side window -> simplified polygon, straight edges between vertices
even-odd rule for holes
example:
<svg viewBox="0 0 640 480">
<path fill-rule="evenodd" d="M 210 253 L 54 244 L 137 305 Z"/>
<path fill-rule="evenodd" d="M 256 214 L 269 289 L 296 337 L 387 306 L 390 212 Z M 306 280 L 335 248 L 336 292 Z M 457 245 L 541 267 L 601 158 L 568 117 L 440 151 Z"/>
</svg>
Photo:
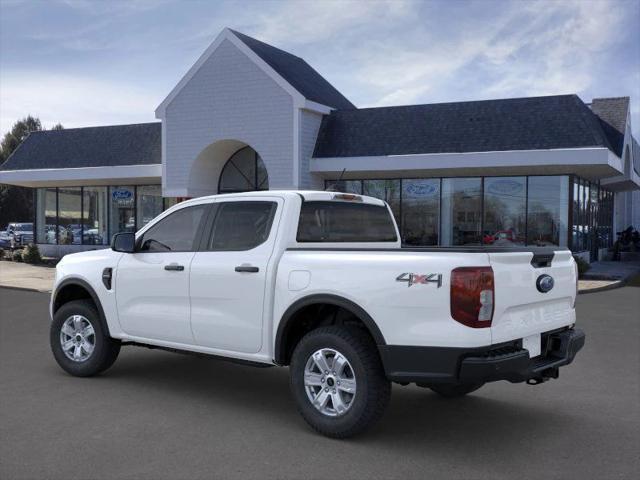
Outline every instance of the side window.
<svg viewBox="0 0 640 480">
<path fill-rule="evenodd" d="M 139 251 L 146 252 L 195 251 L 197 246 L 195 244 L 198 230 L 206 208 L 205 204 L 200 206 L 188 207 L 179 210 L 161 220 L 146 231 L 141 239 Z"/>
<path fill-rule="evenodd" d="M 241 251 L 253 249 L 266 241 L 269 235 L 278 203 L 263 201 L 247 201 L 245 202 L 228 202 L 220 203 L 213 227 L 208 246 L 208 251 Z"/>
</svg>

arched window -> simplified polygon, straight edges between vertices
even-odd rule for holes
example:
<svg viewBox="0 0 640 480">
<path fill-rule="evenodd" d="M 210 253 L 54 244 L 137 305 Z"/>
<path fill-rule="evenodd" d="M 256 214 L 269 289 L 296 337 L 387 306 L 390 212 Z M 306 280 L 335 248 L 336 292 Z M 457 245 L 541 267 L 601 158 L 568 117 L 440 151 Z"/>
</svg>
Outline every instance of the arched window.
<svg viewBox="0 0 640 480">
<path fill-rule="evenodd" d="M 266 168 L 262 160 L 255 150 L 248 146 L 234 153 L 229 159 L 223 168 L 220 176 L 218 193 L 232 193 L 248 191 L 265 190 L 269 190 L 268 176 Z"/>
</svg>

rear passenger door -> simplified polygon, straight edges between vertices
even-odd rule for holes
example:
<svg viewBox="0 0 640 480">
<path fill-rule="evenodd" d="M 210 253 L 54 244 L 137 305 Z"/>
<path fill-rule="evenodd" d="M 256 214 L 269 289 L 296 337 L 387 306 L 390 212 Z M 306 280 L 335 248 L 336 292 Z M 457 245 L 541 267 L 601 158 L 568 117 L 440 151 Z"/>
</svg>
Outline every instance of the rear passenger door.
<svg viewBox="0 0 640 480">
<path fill-rule="evenodd" d="M 195 254 L 192 264 L 190 279 L 191 311 L 191 327 L 197 344 L 206 347 L 245 353 L 256 353 L 262 348 L 263 315 L 266 281 L 269 277 L 269 264 L 274 248 L 277 226 L 282 208 L 282 200 L 269 197 L 262 199 L 254 197 L 245 199 L 241 198 L 218 200 L 215 205 L 215 212 L 211 217 L 207 227 L 208 237 L 203 238 L 203 248 Z"/>
</svg>

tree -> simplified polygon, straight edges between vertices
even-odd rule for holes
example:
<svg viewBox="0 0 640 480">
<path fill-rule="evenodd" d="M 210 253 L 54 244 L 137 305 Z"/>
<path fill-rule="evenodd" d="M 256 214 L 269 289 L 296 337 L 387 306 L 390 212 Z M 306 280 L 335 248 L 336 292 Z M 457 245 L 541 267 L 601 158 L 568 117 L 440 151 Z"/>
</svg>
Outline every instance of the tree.
<svg viewBox="0 0 640 480">
<path fill-rule="evenodd" d="M 6 224 L 13 221 L 22 222 L 28 222 L 32 220 L 34 216 L 33 201 L 33 190 L 29 188 L 6 185 L 0 185 L 0 228 L 4 228 Z M 39 131 L 43 130 L 41 122 L 38 118 L 29 115 L 18 121 L 12 126 L 11 130 L 4 135 L 0 144 L 0 164 L 3 164 L 32 131 Z M 64 129 L 59 123 L 52 128 L 58 130 Z"/>
</svg>

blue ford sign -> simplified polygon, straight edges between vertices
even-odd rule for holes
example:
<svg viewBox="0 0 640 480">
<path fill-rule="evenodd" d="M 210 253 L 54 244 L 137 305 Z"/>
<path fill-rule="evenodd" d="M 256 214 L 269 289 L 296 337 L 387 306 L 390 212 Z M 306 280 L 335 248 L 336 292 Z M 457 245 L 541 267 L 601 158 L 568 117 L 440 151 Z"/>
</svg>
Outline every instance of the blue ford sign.
<svg viewBox="0 0 640 480">
<path fill-rule="evenodd" d="M 546 293 L 550 291 L 554 286 L 554 279 L 550 275 L 544 274 L 539 276 L 536 282 L 536 286 L 538 290 L 542 293 Z"/>
<path fill-rule="evenodd" d="M 127 200 L 132 198 L 134 193 L 127 189 L 114 189 L 112 192 L 112 198 L 115 200 Z"/>
</svg>

